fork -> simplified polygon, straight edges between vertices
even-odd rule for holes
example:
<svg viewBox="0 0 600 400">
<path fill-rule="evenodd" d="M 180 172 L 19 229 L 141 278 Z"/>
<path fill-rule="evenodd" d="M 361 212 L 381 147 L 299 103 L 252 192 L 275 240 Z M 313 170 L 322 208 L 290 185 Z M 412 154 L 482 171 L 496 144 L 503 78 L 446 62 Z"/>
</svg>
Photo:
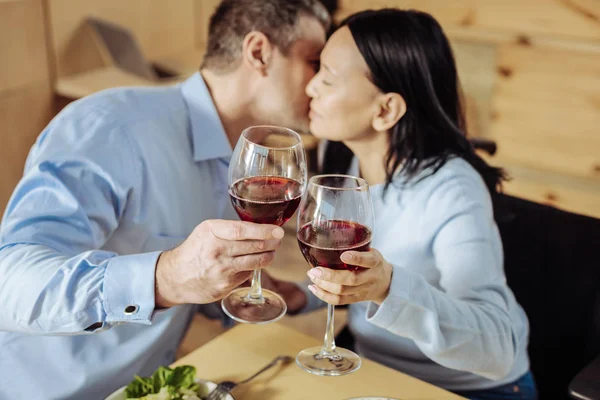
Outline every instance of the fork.
<svg viewBox="0 0 600 400">
<path fill-rule="evenodd" d="M 220 382 L 217 386 L 209 395 L 205 400 L 220 400 L 224 398 L 234 388 L 239 385 L 244 384 L 250 381 L 259 375 L 276 365 L 281 361 L 282 365 L 286 365 L 294 359 L 289 356 L 278 356 L 268 364 L 260 370 L 248 378 L 244 380 L 237 383 L 230 381 L 226 381 Z"/>
</svg>

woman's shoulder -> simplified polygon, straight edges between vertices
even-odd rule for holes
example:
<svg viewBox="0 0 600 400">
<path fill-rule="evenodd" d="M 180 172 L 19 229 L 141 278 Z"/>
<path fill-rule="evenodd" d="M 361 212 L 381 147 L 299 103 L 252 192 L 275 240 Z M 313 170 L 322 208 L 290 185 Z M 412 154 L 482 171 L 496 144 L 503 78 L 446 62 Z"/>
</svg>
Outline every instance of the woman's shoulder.
<svg viewBox="0 0 600 400">
<path fill-rule="evenodd" d="M 439 207 L 441 203 L 456 206 L 467 203 L 471 205 L 479 204 L 491 209 L 491 200 L 489 192 L 480 174 L 465 159 L 458 157 L 453 157 L 445 162 L 439 169 L 428 168 L 408 182 L 400 180 L 389 186 L 389 195 L 393 197 L 397 196 L 406 198 L 408 196 L 423 207 Z"/>
<path fill-rule="evenodd" d="M 458 188 L 464 189 L 462 186 L 466 184 L 473 187 L 474 189 L 488 191 L 480 174 L 467 161 L 460 157 L 452 157 L 445 162 L 441 167 L 429 166 L 424 169 L 414 177 L 409 180 L 401 176 L 397 177 L 390 186 L 397 190 L 404 191 L 408 190 L 421 192 L 434 191 L 442 185 L 446 185 L 450 182 L 455 183 L 461 183 Z"/>
<path fill-rule="evenodd" d="M 456 157 L 447 161 L 437 172 L 432 175 L 429 184 L 428 191 L 431 202 L 431 206 L 435 207 L 444 202 L 449 208 L 460 209 L 461 207 L 483 207 L 491 211 L 492 207 L 491 195 L 483 179 L 477 170 L 463 158 Z"/>
<path fill-rule="evenodd" d="M 452 157 L 437 171 L 430 175 L 432 182 L 430 183 L 434 185 L 446 181 L 460 181 L 465 183 L 469 183 L 476 186 L 479 189 L 487 191 L 486 185 L 478 171 L 464 159 L 460 157 Z"/>
</svg>

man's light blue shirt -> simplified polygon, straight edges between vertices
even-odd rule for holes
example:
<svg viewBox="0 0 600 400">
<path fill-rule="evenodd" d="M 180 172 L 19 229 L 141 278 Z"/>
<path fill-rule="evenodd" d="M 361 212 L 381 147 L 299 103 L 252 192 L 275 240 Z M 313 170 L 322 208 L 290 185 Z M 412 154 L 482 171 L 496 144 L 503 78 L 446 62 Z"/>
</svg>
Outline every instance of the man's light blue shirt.
<svg viewBox="0 0 600 400">
<path fill-rule="evenodd" d="M 104 91 L 71 104 L 53 120 L 38 138 L 27 159 L 24 176 L 16 188 L 5 211 L 0 231 L 0 399 L 99 399 L 132 380 L 134 374 L 149 375 L 160 365 L 170 365 L 194 311 L 191 305 L 155 312 L 154 285 L 155 264 L 161 251 L 174 247 L 186 238 L 198 224 L 207 219 L 234 218 L 227 192 L 227 172 L 231 148 L 207 88 L 198 72 L 181 85 L 162 88 L 127 88 Z"/>
</svg>

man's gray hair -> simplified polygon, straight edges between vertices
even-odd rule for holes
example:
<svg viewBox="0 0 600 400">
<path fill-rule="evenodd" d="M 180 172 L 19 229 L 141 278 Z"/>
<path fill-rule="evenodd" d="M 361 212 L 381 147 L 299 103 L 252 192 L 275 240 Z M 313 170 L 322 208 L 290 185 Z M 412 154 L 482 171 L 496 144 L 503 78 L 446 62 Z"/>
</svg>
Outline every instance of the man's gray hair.
<svg viewBox="0 0 600 400">
<path fill-rule="evenodd" d="M 236 68 L 241 60 L 241 54 L 244 38 L 250 31 L 257 31 L 263 33 L 284 55 L 288 53 L 290 46 L 298 39 L 299 31 L 298 26 L 299 16 L 304 15 L 317 18 L 327 33 L 331 24 L 331 18 L 325 6 L 318 0 L 223 0 L 210 18 L 207 46 L 201 68 L 205 68 L 220 72 L 227 72 Z"/>
</svg>

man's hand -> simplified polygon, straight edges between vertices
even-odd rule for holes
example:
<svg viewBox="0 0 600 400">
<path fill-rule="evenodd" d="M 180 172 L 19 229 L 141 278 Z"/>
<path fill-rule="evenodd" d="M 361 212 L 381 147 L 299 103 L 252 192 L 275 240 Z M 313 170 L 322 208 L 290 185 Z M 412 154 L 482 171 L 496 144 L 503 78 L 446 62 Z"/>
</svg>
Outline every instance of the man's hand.
<svg viewBox="0 0 600 400">
<path fill-rule="evenodd" d="M 274 258 L 274 252 L 279 246 L 284 234 L 283 229 L 274 225 L 260 224 L 239 221 L 207 220 L 197 226 L 187 239 L 179 246 L 171 250 L 163 252 L 158 259 L 155 275 L 155 301 L 157 307 L 168 307 L 184 303 L 205 304 L 219 300 L 250 277 L 253 270 L 268 266 Z"/>
</svg>

